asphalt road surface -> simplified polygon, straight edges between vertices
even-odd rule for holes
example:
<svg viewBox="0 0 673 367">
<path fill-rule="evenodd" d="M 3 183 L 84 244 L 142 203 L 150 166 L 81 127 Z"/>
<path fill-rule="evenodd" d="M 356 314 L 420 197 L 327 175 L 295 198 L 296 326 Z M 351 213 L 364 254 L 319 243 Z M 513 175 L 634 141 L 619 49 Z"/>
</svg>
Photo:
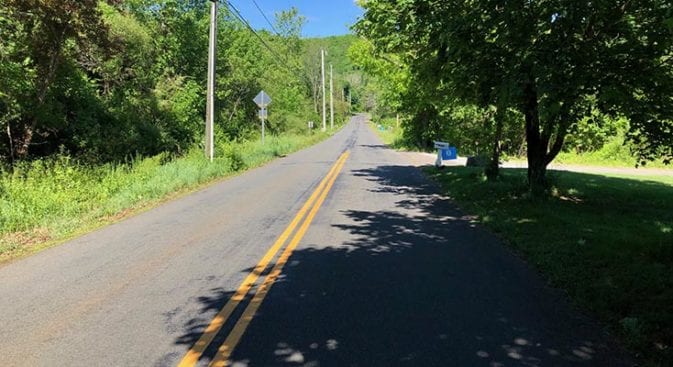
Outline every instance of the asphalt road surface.
<svg viewBox="0 0 673 367">
<path fill-rule="evenodd" d="M 323 143 L 23 260 L 0 267 L 0 365 L 11 366 L 311 366 L 628 366 L 629 360 L 597 324 L 570 307 L 560 292 L 548 288 L 532 269 L 506 249 L 494 235 L 470 222 L 437 188 L 399 154 L 384 147 L 361 116 L 356 116 L 345 128 Z"/>
</svg>

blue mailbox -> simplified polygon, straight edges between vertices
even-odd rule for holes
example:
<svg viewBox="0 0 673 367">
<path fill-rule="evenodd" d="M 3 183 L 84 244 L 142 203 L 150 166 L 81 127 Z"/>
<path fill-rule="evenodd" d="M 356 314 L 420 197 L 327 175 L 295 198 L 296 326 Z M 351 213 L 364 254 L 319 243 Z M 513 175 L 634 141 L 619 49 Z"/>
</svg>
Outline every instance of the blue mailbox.
<svg viewBox="0 0 673 367">
<path fill-rule="evenodd" d="M 456 160 L 457 158 L 457 148 L 455 147 L 449 147 L 447 148 L 442 148 L 441 150 L 441 154 L 442 160 Z"/>
<path fill-rule="evenodd" d="M 451 147 L 449 143 L 445 142 L 435 141 L 435 147 L 438 151 L 437 155 L 437 159 L 435 163 L 436 167 L 441 167 L 443 160 L 457 160 L 457 147 Z"/>
</svg>

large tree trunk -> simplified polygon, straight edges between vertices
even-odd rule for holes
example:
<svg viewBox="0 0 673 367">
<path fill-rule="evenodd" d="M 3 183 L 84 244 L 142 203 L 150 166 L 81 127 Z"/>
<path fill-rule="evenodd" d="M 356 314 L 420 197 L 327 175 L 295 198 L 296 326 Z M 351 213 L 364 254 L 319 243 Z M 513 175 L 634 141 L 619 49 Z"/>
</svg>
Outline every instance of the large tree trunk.
<svg viewBox="0 0 673 367">
<path fill-rule="evenodd" d="M 534 156 L 528 155 L 528 170 L 527 174 L 529 186 L 530 191 L 534 194 L 541 194 L 546 190 L 547 186 L 547 180 L 546 176 L 547 168 L 547 164 L 544 159 L 542 159 L 538 156 Z"/>
<path fill-rule="evenodd" d="M 528 160 L 528 182 L 531 193 L 536 194 L 544 193 L 548 185 L 547 176 L 546 178 L 547 167 L 559 153 L 562 149 L 565 137 L 568 129 L 566 104 L 561 108 L 562 112 L 556 117 L 562 119 L 557 127 L 553 144 L 550 146 L 552 139 L 553 131 L 552 124 L 548 123 L 545 129 L 542 129 L 539 116 L 538 99 L 536 88 L 533 82 L 528 82 L 524 87 L 524 111 L 526 126 L 527 158 Z"/>
<path fill-rule="evenodd" d="M 548 141 L 540 132 L 540 125 L 538 103 L 538 98 L 536 88 L 531 80 L 524 85 L 524 110 L 527 148 L 528 172 L 528 182 L 530 191 L 534 194 L 539 194 L 545 191 L 547 184 L 546 176 L 547 156 L 547 149 Z"/>
</svg>

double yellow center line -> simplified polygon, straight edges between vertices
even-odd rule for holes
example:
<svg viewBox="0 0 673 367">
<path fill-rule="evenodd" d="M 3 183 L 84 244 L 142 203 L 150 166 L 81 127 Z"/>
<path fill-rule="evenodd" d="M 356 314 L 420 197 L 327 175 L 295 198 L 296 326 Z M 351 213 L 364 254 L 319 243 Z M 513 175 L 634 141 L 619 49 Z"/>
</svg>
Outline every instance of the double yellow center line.
<svg viewBox="0 0 673 367">
<path fill-rule="evenodd" d="M 294 250 L 302 239 L 327 196 L 330 191 L 349 155 L 348 151 L 342 154 L 291 222 L 250 273 L 246 277 L 230 299 L 214 318 L 205 330 L 199 339 L 188 351 L 177 367 L 191 367 L 195 365 L 237 307 L 243 300 L 266 269 L 273 258 L 283 246 L 298 225 L 304 219 L 294 236 L 262 283 L 225 340 L 218 350 L 210 365 L 214 367 L 220 367 L 227 366 L 229 358 L 267 294 Z"/>
</svg>

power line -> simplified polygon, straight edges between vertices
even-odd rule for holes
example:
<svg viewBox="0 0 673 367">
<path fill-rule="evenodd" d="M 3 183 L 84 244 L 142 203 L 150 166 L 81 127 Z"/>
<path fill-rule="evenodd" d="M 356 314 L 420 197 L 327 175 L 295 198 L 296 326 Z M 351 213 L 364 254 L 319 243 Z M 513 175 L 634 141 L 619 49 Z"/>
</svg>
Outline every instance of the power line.
<svg viewBox="0 0 673 367">
<path fill-rule="evenodd" d="M 223 0 L 233 11 L 234 16 L 250 31 L 256 36 L 267 50 L 276 57 L 275 62 L 280 66 L 293 73 L 301 79 L 304 77 L 295 70 L 290 69 L 288 66 L 288 60 L 283 57 L 268 44 L 254 29 L 247 20 L 242 14 L 239 9 L 234 6 L 229 0 Z M 285 63 L 281 63 L 280 59 Z"/>
<path fill-rule="evenodd" d="M 276 29 L 272 23 L 268 18 L 257 2 L 256 0 L 251 0 L 262 15 L 273 31 L 277 35 L 279 35 L 279 33 Z"/>
</svg>

